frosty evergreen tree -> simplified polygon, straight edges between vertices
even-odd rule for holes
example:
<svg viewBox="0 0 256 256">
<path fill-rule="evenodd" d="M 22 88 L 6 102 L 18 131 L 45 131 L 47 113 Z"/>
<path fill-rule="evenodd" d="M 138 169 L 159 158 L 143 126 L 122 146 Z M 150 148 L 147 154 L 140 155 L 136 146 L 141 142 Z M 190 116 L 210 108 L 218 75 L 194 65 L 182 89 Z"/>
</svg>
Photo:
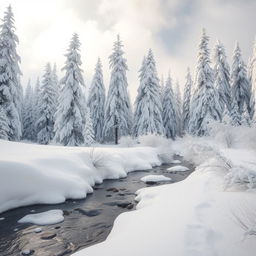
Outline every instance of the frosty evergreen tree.
<svg viewBox="0 0 256 256">
<path fill-rule="evenodd" d="M 232 70 L 231 78 L 232 84 L 232 90 L 233 96 L 236 101 L 238 105 L 238 111 L 241 116 L 243 114 L 244 106 L 246 106 L 248 112 L 251 117 L 253 111 L 251 108 L 251 87 L 249 82 L 247 78 L 247 75 L 246 66 L 243 60 L 241 55 L 241 51 L 238 43 L 237 42 L 235 49 L 233 57 Z"/>
<path fill-rule="evenodd" d="M 89 107 L 86 108 L 85 117 L 86 121 L 84 131 L 84 143 L 86 146 L 90 146 L 95 142 L 94 139 L 94 132 L 93 123 L 91 118 L 90 109 Z"/>
<path fill-rule="evenodd" d="M 190 116 L 190 109 L 191 95 L 192 81 L 189 67 L 187 70 L 186 81 L 184 88 L 183 100 L 182 115 L 182 128 L 183 132 L 188 132 L 188 127 Z"/>
<path fill-rule="evenodd" d="M 115 141 L 116 145 L 118 142 L 119 137 L 128 135 L 131 133 L 132 119 L 132 113 L 128 91 L 128 86 L 126 74 L 127 69 L 126 59 L 123 57 L 124 53 L 122 49 L 123 46 L 120 40 L 119 36 L 117 36 L 117 41 L 114 43 L 113 52 L 109 57 L 110 61 L 111 75 L 109 88 L 106 103 L 105 118 L 104 131 L 103 133 L 105 138 L 111 141 Z"/>
<path fill-rule="evenodd" d="M 217 90 L 219 95 L 219 101 L 222 113 L 224 113 L 226 107 L 229 112 L 231 111 L 231 97 L 230 76 L 230 69 L 227 60 L 224 47 L 218 40 L 217 43 L 214 49 L 214 61 L 215 63 L 214 68 L 215 82 L 214 86 Z"/>
<path fill-rule="evenodd" d="M 23 112 L 23 119 L 22 117 L 23 123 L 23 133 L 22 135 L 23 139 L 29 140 L 33 140 L 34 131 L 33 126 L 34 126 L 33 111 L 34 113 L 33 104 L 33 91 L 31 86 L 30 79 L 29 81 L 26 90 L 26 91 L 23 104 L 23 109 L 22 114 Z"/>
<path fill-rule="evenodd" d="M 54 119 L 56 103 L 56 92 L 53 84 L 52 77 L 52 73 L 50 63 L 47 63 L 41 86 L 40 93 L 40 94 L 39 117 L 37 121 L 37 128 L 38 132 L 37 137 L 37 141 L 41 144 L 49 144 L 52 139 L 53 139 L 54 135 Z"/>
<path fill-rule="evenodd" d="M 71 40 L 66 56 L 66 60 L 65 65 L 62 70 L 66 71 L 64 76 L 59 83 L 63 85 L 61 89 L 60 95 L 60 99 L 57 112 L 56 113 L 56 118 L 55 125 L 54 129 L 56 133 L 55 136 L 55 141 L 62 144 L 66 146 L 78 146 L 84 144 L 84 135 L 85 113 L 85 107 L 84 105 L 85 101 L 84 97 L 82 93 L 82 86 L 85 86 L 82 74 L 81 63 L 80 48 L 80 44 L 79 39 L 77 34 L 74 34 Z"/>
<path fill-rule="evenodd" d="M 169 73 L 166 83 L 163 95 L 163 123 L 166 137 L 169 138 L 175 139 L 175 138 L 177 134 L 177 128 L 178 126 L 176 112 L 176 101 L 172 87 L 172 81 Z"/>
<path fill-rule="evenodd" d="M 200 42 L 199 47 L 198 61 L 196 69 L 196 74 L 195 85 L 196 89 L 191 104 L 190 115 L 189 130 L 192 134 L 201 136 L 207 134 L 207 126 L 208 120 L 221 120 L 221 110 L 219 102 L 218 95 L 213 85 L 213 72 L 210 66 L 208 43 L 209 39 L 204 29 L 202 35 Z"/>
<path fill-rule="evenodd" d="M 53 87 L 55 91 L 56 97 L 55 95 L 56 99 L 55 107 L 57 110 L 58 101 L 60 90 L 58 78 L 57 73 L 57 67 L 55 62 L 52 70 L 52 81 Z"/>
<path fill-rule="evenodd" d="M 241 116 L 238 111 L 238 105 L 235 99 L 233 99 L 232 104 L 231 112 L 230 113 L 231 125 L 233 126 L 237 126 L 241 125 Z"/>
<path fill-rule="evenodd" d="M 0 139 L 8 140 L 9 136 L 8 138 L 9 128 L 9 121 L 5 113 L 5 111 L 1 104 L 0 106 Z"/>
<path fill-rule="evenodd" d="M 181 113 L 182 108 L 181 95 L 179 82 L 177 80 L 175 90 L 176 110 L 177 126 L 177 135 L 179 136 L 181 135 L 182 123 L 182 111 Z"/>
<path fill-rule="evenodd" d="M 20 78 L 21 72 L 19 66 L 20 58 L 16 51 L 16 47 L 18 43 L 18 38 L 15 33 L 14 21 L 14 17 L 12 11 L 11 6 L 9 6 L 4 14 L 3 23 L 0 27 L 0 103 L 9 121 L 8 140 L 19 140 L 21 136 L 21 117 L 22 95 L 22 88 L 20 84 Z"/>
<path fill-rule="evenodd" d="M 33 106 L 33 140 L 36 141 L 37 141 L 37 136 L 38 132 L 37 127 L 37 122 L 39 118 L 40 100 L 40 81 L 38 76 L 37 81 L 35 87 L 33 91 L 33 100 L 32 98 Z"/>
<path fill-rule="evenodd" d="M 147 58 L 143 60 L 143 64 L 140 70 L 140 85 L 138 89 L 138 92 L 135 103 L 134 128 L 134 136 L 138 136 L 150 134 L 164 134 L 164 130 L 162 116 L 162 105 L 160 91 L 159 80 L 157 74 L 155 62 L 152 51 L 150 48 Z"/>
<path fill-rule="evenodd" d="M 104 119 L 105 97 L 105 89 L 103 81 L 102 66 L 100 59 L 99 58 L 96 66 L 95 71 L 95 72 L 89 92 L 88 103 L 91 113 L 93 113 L 92 120 L 95 137 L 95 140 L 100 143 L 103 142 L 103 133 Z"/>
</svg>

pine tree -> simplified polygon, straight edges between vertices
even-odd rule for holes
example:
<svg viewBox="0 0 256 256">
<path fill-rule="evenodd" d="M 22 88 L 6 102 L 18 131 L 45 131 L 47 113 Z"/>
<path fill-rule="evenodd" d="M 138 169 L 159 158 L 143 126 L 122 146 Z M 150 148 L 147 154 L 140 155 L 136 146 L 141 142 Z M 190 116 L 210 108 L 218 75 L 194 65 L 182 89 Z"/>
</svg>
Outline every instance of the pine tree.
<svg viewBox="0 0 256 256">
<path fill-rule="evenodd" d="M 40 87 L 40 81 L 38 76 L 37 81 L 35 87 L 33 91 L 33 124 L 33 141 L 37 142 L 37 137 L 39 130 L 38 132 L 37 122 L 40 116 L 39 114 L 40 106 L 40 94 L 41 96 Z"/>
<path fill-rule="evenodd" d="M 8 140 L 9 125 L 9 121 L 5 113 L 5 111 L 1 104 L 0 107 L 0 139 L 7 140 Z"/>
<path fill-rule="evenodd" d="M 169 138 L 175 139 L 175 138 L 177 134 L 178 125 L 177 121 L 176 102 L 174 94 L 172 87 L 172 81 L 169 73 L 166 83 L 163 95 L 163 123 L 166 137 Z"/>
<path fill-rule="evenodd" d="M 47 63 L 41 86 L 40 93 L 39 119 L 37 121 L 37 131 L 38 129 L 37 139 L 40 144 L 49 144 L 53 138 L 54 136 L 54 123 L 55 117 L 54 119 L 56 104 L 56 97 L 55 90 L 52 79 L 52 73 L 50 63 Z"/>
<path fill-rule="evenodd" d="M 237 42 L 235 49 L 233 57 L 232 72 L 231 76 L 232 86 L 232 93 L 238 105 L 238 111 L 240 115 L 242 115 L 244 110 L 245 105 L 250 116 L 251 115 L 253 110 L 251 108 L 251 87 L 249 82 L 247 78 L 247 75 L 246 66 L 243 60 L 241 55 L 241 51 L 238 43 Z"/>
<path fill-rule="evenodd" d="M 18 38 L 15 33 L 14 21 L 14 17 L 12 11 L 11 6 L 9 6 L 6 11 L 3 19 L 3 23 L 0 27 L 0 92 L 0 104 L 4 110 L 9 122 L 8 140 L 19 140 L 21 136 L 21 117 L 22 95 L 22 88 L 20 84 L 20 78 L 21 72 L 19 66 L 20 58 L 16 51 L 16 47 L 18 43 Z"/>
<path fill-rule="evenodd" d="M 128 69 L 125 58 L 123 57 L 124 53 L 122 49 L 123 46 L 120 40 L 119 36 L 117 36 L 117 41 L 114 43 L 113 52 L 109 57 L 110 61 L 111 75 L 109 88 L 106 103 L 106 105 L 104 131 L 103 133 L 105 138 L 113 141 L 114 139 L 116 144 L 118 143 L 118 138 L 122 136 L 126 136 L 131 133 L 132 119 L 132 113 L 128 91 L 128 85 L 127 81 L 126 72 Z"/>
<path fill-rule="evenodd" d="M 99 58 L 96 66 L 95 71 L 95 72 L 89 92 L 88 103 L 91 113 L 93 113 L 92 120 L 95 137 L 95 140 L 100 143 L 103 142 L 103 132 L 104 120 L 105 98 L 105 89 L 103 81 L 102 66 L 100 59 Z"/>
<path fill-rule="evenodd" d="M 232 103 L 232 107 L 230 112 L 231 124 L 233 126 L 237 126 L 241 125 L 242 121 L 241 120 L 241 115 L 239 113 L 238 109 L 238 105 L 235 99 L 233 99 Z"/>
<path fill-rule="evenodd" d="M 230 75 L 230 68 L 227 62 L 227 58 L 225 52 L 224 46 L 218 41 L 214 49 L 214 60 L 215 64 L 214 68 L 215 82 L 214 86 L 217 90 L 219 95 L 219 101 L 222 113 L 224 113 L 226 107 L 229 112 L 231 111 L 231 96 Z"/>
<path fill-rule="evenodd" d="M 176 110 L 177 126 L 177 135 L 179 136 L 181 135 L 182 125 L 182 111 L 181 113 L 182 108 L 181 95 L 179 82 L 177 81 L 176 80 L 175 94 L 176 106 Z"/>
<path fill-rule="evenodd" d="M 217 92 L 213 85 L 213 72 L 210 66 L 209 52 L 208 47 L 208 43 L 209 39 L 204 30 L 203 31 L 199 46 L 198 63 L 197 63 L 195 84 L 196 88 L 191 104 L 190 115 L 189 130 L 192 134 L 201 136 L 207 134 L 207 129 L 206 124 L 211 120 L 221 120 L 222 115 Z"/>
<path fill-rule="evenodd" d="M 57 109 L 59 96 L 60 92 L 59 81 L 58 82 L 57 67 L 55 62 L 52 70 L 52 80 L 53 88 L 55 92 L 55 100 L 56 98 L 55 105 L 55 113 Z"/>
<path fill-rule="evenodd" d="M 183 100 L 182 115 L 182 128 L 183 132 L 188 132 L 190 116 L 190 109 L 191 97 L 192 81 L 189 67 L 187 70 L 186 81 L 184 88 Z"/>
<path fill-rule="evenodd" d="M 56 113 L 56 118 L 55 125 L 54 129 L 56 133 L 54 138 L 55 142 L 60 143 L 66 146 L 78 146 L 84 144 L 84 135 L 85 113 L 85 109 L 84 105 L 85 101 L 82 91 L 82 86 L 85 86 L 82 74 L 81 63 L 80 48 L 80 44 L 79 39 L 77 34 L 74 34 L 71 40 L 68 51 L 66 55 L 66 59 L 65 66 L 61 69 L 65 71 L 65 75 L 59 83 L 63 85 L 61 89 L 60 95 L 60 99 L 57 112 Z"/>
<path fill-rule="evenodd" d="M 134 128 L 134 136 L 138 136 L 150 134 L 164 134 L 164 130 L 162 116 L 162 105 L 160 91 L 159 80 L 157 74 L 155 61 L 153 55 L 152 51 L 150 48 L 147 58 L 143 60 L 142 66 L 140 70 L 140 85 L 138 89 L 137 97 L 135 103 Z"/>
<path fill-rule="evenodd" d="M 90 112 L 90 108 L 88 106 L 86 109 L 85 115 L 86 123 L 85 121 L 84 136 L 84 143 L 86 146 L 90 146 L 95 142 L 94 139 L 94 131 L 93 124 Z"/>
<path fill-rule="evenodd" d="M 23 122 L 23 133 L 22 135 L 23 139 L 28 140 L 33 140 L 34 131 L 33 128 L 34 124 L 33 113 L 34 109 L 33 108 L 33 91 L 32 89 L 30 80 L 29 79 L 23 103 L 23 112 L 22 110 L 23 116 L 22 120 Z"/>
</svg>

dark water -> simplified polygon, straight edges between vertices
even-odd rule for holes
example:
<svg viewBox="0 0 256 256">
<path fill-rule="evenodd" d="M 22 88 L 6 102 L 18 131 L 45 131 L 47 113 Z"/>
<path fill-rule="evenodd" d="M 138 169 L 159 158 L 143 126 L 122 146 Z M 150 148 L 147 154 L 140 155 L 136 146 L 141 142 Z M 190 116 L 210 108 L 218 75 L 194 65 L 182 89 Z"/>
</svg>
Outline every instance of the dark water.
<svg viewBox="0 0 256 256">
<path fill-rule="evenodd" d="M 189 163 L 183 161 L 182 164 L 190 168 L 190 171 L 177 173 L 167 173 L 165 170 L 175 164 L 163 165 L 147 171 L 131 172 L 126 178 L 119 180 L 105 180 L 102 184 L 95 186 L 93 194 L 88 195 L 86 199 L 80 200 L 68 200 L 64 203 L 56 205 L 37 205 L 19 208 L 0 214 L 0 218 L 4 216 L 5 220 L 0 220 L 0 256 L 20 256 L 23 249 L 31 249 L 30 255 L 43 256 L 62 256 L 70 255 L 80 249 L 87 247 L 105 240 L 111 230 L 114 220 L 120 213 L 133 210 L 136 208 L 135 193 L 138 189 L 145 187 L 177 182 L 186 178 L 194 169 Z M 41 226 L 43 232 L 35 233 L 34 229 L 39 226 L 31 224 L 20 224 L 16 222 L 24 216 L 32 212 L 37 213 L 47 211 L 53 209 L 60 209 L 64 211 L 65 220 L 61 223 L 53 225 Z M 171 182 L 160 182 L 156 184 L 146 184 L 139 179 L 148 174 L 162 174 L 171 178 Z"/>
</svg>

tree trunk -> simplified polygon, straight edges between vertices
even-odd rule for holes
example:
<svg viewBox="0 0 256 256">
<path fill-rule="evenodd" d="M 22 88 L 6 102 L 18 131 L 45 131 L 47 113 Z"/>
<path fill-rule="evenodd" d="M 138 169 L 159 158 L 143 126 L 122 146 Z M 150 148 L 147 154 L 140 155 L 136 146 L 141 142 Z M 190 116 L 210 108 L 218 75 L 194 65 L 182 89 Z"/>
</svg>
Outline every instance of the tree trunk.
<svg viewBox="0 0 256 256">
<path fill-rule="evenodd" d="M 118 142 L 118 126 L 117 121 L 115 116 L 115 126 L 114 130 L 115 136 L 115 143 L 117 146 Z"/>
</svg>

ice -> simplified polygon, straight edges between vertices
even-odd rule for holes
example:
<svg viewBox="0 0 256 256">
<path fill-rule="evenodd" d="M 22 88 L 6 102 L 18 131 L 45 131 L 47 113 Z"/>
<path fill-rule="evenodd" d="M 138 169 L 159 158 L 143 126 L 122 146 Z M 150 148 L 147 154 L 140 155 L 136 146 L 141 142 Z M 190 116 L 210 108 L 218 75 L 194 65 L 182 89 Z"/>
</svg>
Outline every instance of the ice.
<svg viewBox="0 0 256 256">
<path fill-rule="evenodd" d="M 185 167 L 186 166 L 176 165 L 178 166 L 174 166 L 167 169 L 168 172 L 180 172 L 189 171 L 189 168 Z"/>
<path fill-rule="evenodd" d="M 64 219 L 62 210 L 50 210 L 45 212 L 34 214 L 29 214 L 25 216 L 18 221 L 20 223 L 30 223 L 38 225 L 50 225 L 59 223 L 63 221 Z M 39 229 L 37 229 L 38 232 Z M 37 232 L 36 231 L 36 230 L 33 231 Z"/>
<path fill-rule="evenodd" d="M 148 175 L 143 177 L 142 176 L 141 181 L 142 181 L 146 183 L 149 182 L 158 182 L 165 181 L 169 181 L 172 179 L 163 175 Z"/>
</svg>

